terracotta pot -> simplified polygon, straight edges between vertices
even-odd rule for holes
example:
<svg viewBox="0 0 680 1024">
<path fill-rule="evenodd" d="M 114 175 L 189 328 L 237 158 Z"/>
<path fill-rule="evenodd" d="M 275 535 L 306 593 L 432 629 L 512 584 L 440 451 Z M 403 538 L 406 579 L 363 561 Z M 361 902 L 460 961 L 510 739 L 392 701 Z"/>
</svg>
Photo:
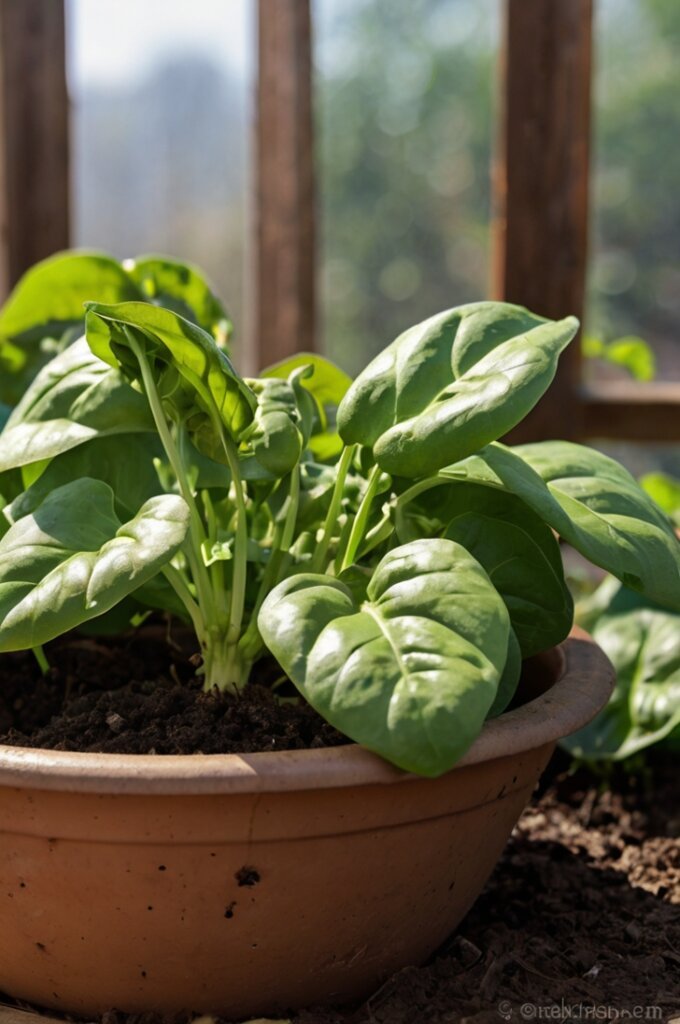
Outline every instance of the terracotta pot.
<svg viewBox="0 0 680 1024">
<path fill-rule="evenodd" d="M 422 962 L 454 928 L 477 897 L 558 739 L 584 725 L 608 700 L 614 673 L 601 651 L 581 632 L 531 666 L 525 682 L 537 697 L 488 724 L 460 764 L 447 775 L 433 781 L 406 775 L 357 746 L 299 752 L 173 757 L 83 754 L 0 747 L 0 991 L 47 1007 L 92 1014 L 114 1007 L 130 1012 L 193 1009 L 238 1017 L 367 995 L 398 967 Z"/>
</svg>

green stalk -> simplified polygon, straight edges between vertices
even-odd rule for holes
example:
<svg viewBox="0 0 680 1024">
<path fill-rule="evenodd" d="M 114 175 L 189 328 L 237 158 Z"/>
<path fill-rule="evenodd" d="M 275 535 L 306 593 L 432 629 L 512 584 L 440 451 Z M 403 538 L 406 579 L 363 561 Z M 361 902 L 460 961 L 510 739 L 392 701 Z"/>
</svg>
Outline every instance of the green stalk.
<svg viewBox="0 0 680 1024">
<path fill-rule="evenodd" d="M 202 522 L 184 469 L 184 465 L 171 433 L 156 386 L 154 378 L 145 355 L 132 333 L 128 331 L 127 335 L 130 346 L 139 363 L 145 392 L 160 438 L 180 487 L 180 491 L 189 508 L 190 514 L 190 543 L 186 549 L 187 558 L 197 590 L 199 605 L 206 619 L 211 620 L 214 613 L 213 598 L 209 577 L 201 557 L 201 546 L 205 536 Z"/>
<path fill-rule="evenodd" d="M 421 494 L 432 488 L 446 484 L 446 483 L 455 482 L 444 477 L 435 477 L 418 481 L 400 495 L 396 500 L 395 507 L 400 509 Z"/>
<path fill-rule="evenodd" d="M 218 627 L 213 627 L 208 634 L 205 648 L 203 668 L 204 672 L 204 687 L 206 691 L 216 688 L 224 692 L 238 693 L 242 677 L 238 662 L 234 655 L 235 648 L 227 643 L 227 635 L 225 629 Z"/>
<path fill-rule="evenodd" d="M 232 476 L 237 508 L 237 520 L 235 536 L 231 596 L 226 636 L 219 638 L 219 643 L 224 645 L 222 656 L 216 658 L 214 663 L 206 664 L 206 688 L 213 684 L 223 688 L 231 684 L 236 688 L 238 683 L 245 681 L 247 674 L 247 665 L 243 663 L 238 649 L 245 605 L 245 595 L 247 580 L 247 544 L 248 540 L 247 519 L 247 509 L 244 496 L 243 485 L 238 462 L 238 453 L 234 442 L 228 437 L 220 420 L 216 409 L 213 409 L 213 421 L 221 441 Z M 221 682 L 217 676 L 223 670 L 225 682 Z"/>
<path fill-rule="evenodd" d="M 233 443 L 225 434 L 220 424 L 220 435 L 231 473 L 235 492 L 237 511 L 237 519 L 234 549 L 234 566 L 227 638 L 230 645 L 236 643 L 239 638 L 245 602 L 245 593 L 247 570 L 247 510 L 244 497 L 237 452 Z"/>
<path fill-rule="evenodd" d="M 213 593 L 216 604 L 217 617 L 221 621 L 226 620 L 228 616 L 228 606 L 227 589 L 225 584 L 224 565 L 222 559 L 217 559 L 208 568 L 210 575 Z M 205 513 L 208 531 L 208 540 L 215 544 L 217 540 L 218 526 L 217 519 L 209 492 L 205 490 L 201 492 Z"/>
<path fill-rule="evenodd" d="M 446 478 L 442 477 L 435 477 L 418 481 L 396 498 L 394 505 L 394 515 L 395 527 L 398 528 L 403 512 L 404 507 L 420 495 L 436 487 L 452 482 Z"/>
<path fill-rule="evenodd" d="M 291 472 L 291 478 L 289 496 L 289 504 L 283 525 L 278 524 L 275 531 L 270 557 L 262 577 L 255 602 L 248 625 L 239 644 L 240 650 L 247 661 L 252 662 L 262 646 L 257 623 L 257 616 L 265 598 L 270 591 L 279 581 L 282 564 L 293 540 L 299 505 L 300 489 L 300 470 L 297 464 Z"/>
<path fill-rule="evenodd" d="M 373 501 L 377 492 L 382 471 L 379 466 L 375 465 L 370 473 L 367 487 L 353 522 L 346 548 L 340 560 L 340 551 L 336 560 L 336 567 L 340 573 L 354 562 L 359 547 L 365 532 Z"/>
<path fill-rule="evenodd" d="M 162 570 L 163 574 L 190 616 L 194 629 L 200 642 L 203 643 L 204 633 L 204 624 L 199 606 L 197 605 L 181 572 L 171 565 L 168 565 Z"/>
<path fill-rule="evenodd" d="M 356 445 L 351 445 L 344 448 L 342 455 L 338 463 L 336 479 L 330 505 L 324 521 L 321 538 L 310 568 L 310 572 L 324 572 L 327 567 L 327 555 L 334 528 L 340 512 L 346 478 L 353 457 L 356 449 Z"/>
<path fill-rule="evenodd" d="M 41 645 L 38 645 L 32 648 L 32 651 L 41 671 L 42 675 L 46 675 L 50 667 L 47 658 Z"/>
<path fill-rule="evenodd" d="M 284 522 L 280 546 L 280 551 L 286 553 L 289 549 L 293 540 L 299 505 L 300 493 L 300 467 L 297 463 L 291 472 L 291 478 L 289 496 L 289 504 Z"/>
<path fill-rule="evenodd" d="M 366 534 L 362 547 L 362 558 L 374 549 L 393 534 L 394 528 L 389 514 L 383 516 L 379 522 Z"/>
</svg>

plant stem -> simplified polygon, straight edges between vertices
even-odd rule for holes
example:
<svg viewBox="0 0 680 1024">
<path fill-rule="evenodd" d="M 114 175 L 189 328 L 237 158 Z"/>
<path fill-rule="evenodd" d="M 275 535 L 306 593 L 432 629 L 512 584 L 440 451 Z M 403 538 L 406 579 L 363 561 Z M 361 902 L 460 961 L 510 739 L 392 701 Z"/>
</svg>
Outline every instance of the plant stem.
<svg viewBox="0 0 680 1024">
<path fill-rule="evenodd" d="M 284 522 L 281 538 L 280 547 L 280 552 L 287 552 L 293 540 L 299 505 L 300 491 L 300 469 L 299 464 L 296 464 L 291 472 L 291 478 L 289 494 L 289 504 Z"/>
<path fill-rule="evenodd" d="M 214 688 L 224 691 L 238 692 L 243 673 L 241 669 L 235 646 L 228 644 L 226 630 L 216 627 L 209 632 L 205 646 L 204 661 L 204 689 L 208 691 Z"/>
<path fill-rule="evenodd" d="M 362 557 L 367 554 L 393 534 L 393 525 L 390 520 L 389 512 L 387 515 L 383 515 L 381 519 L 365 536 L 362 548 Z"/>
<path fill-rule="evenodd" d="M 215 599 L 217 616 L 220 621 L 226 621 L 228 617 L 228 599 L 224 576 L 224 564 L 221 559 L 217 559 L 208 568 L 211 580 L 213 594 Z M 216 543 L 218 539 L 218 526 L 217 519 L 209 491 L 204 489 L 201 493 L 206 518 L 209 542 Z"/>
<path fill-rule="evenodd" d="M 248 539 L 247 520 L 247 510 L 244 497 L 243 486 L 238 463 L 238 455 L 234 442 L 227 436 L 215 409 L 215 422 L 232 476 L 237 508 L 237 520 L 235 538 L 233 563 L 234 563 L 227 635 L 227 643 L 230 648 L 235 647 L 240 637 L 245 601 L 245 591 L 247 579 L 247 543 Z"/>
<path fill-rule="evenodd" d="M 397 497 L 395 507 L 400 509 L 421 494 L 432 488 L 443 485 L 447 483 L 456 482 L 443 477 L 433 477 L 418 481 Z"/>
<path fill-rule="evenodd" d="M 437 476 L 418 481 L 398 496 L 394 504 L 394 516 L 395 528 L 398 532 L 400 522 L 402 522 L 403 510 L 410 502 L 414 500 L 422 494 L 436 487 L 449 483 L 454 482 L 443 477 Z"/>
<path fill-rule="evenodd" d="M 370 473 L 367 487 L 354 519 L 346 548 L 340 560 L 340 552 L 335 560 L 339 573 L 353 563 L 365 531 L 372 504 L 376 494 L 382 472 L 379 466 L 375 465 Z"/>
<path fill-rule="evenodd" d="M 201 545 L 205 537 L 203 526 L 195 501 L 184 470 L 184 465 L 171 433 L 148 361 L 141 347 L 131 332 L 127 331 L 128 342 L 139 363 L 146 396 L 162 443 L 173 471 L 177 479 L 180 491 L 189 508 L 191 543 L 187 546 L 186 553 L 197 590 L 199 604 L 206 618 L 212 618 L 213 608 L 213 598 L 208 574 L 201 558 Z"/>
<path fill-rule="evenodd" d="M 298 464 L 291 472 L 289 504 L 283 525 L 277 524 L 269 560 L 262 577 L 255 602 L 248 625 L 239 644 L 240 649 L 247 660 L 252 662 L 261 649 L 262 644 L 257 623 L 257 616 L 265 598 L 270 591 L 279 581 L 281 567 L 285 556 L 289 549 L 293 539 L 299 504 L 300 488 L 300 471 Z"/>
<path fill-rule="evenodd" d="M 43 676 L 46 675 L 50 667 L 47 658 L 41 645 L 37 645 L 31 649 L 39 666 Z"/>
<path fill-rule="evenodd" d="M 337 474 L 330 505 L 324 521 L 321 538 L 310 568 L 311 572 L 323 572 L 326 568 L 327 555 L 334 528 L 340 512 L 345 482 L 350 465 L 357 445 L 351 445 L 344 448 L 342 455 L 337 465 Z"/>
<path fill-rule="evenodd" d="M 204 624 L 199 607 L 194 600 L 188 586 L 181 573 L 174 567 L 170 565 L 166 565 L 162 570 L 163 574 L 190 616 L 193 626 L 198 638 L 202 642 L 204 631 Z"/>
</svg>

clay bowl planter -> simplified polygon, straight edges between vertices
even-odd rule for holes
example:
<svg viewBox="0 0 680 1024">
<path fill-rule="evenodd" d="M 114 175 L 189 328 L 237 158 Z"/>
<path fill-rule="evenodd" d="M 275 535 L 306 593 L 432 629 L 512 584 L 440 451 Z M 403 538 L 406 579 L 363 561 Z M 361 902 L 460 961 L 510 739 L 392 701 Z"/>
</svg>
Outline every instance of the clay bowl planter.
<svg viewBox="0 0 680 1024">
<path fill-rule="evenodd" d="M 98 755 L 0 747 L 0 991 L 47 1007 L 92 1014 L 114 1007 L 130 1012 L 194 1010 L 219 1012 L 233 1018 L 367 995 L 396 969 L 423 961 L 451 932 L 478 896 L 558 739 L 584 725 L 608 700 L 614 676 L 608 660 L 584 633 L 576 632 L 562 646 L 535 660 L 525 675 L 525 703 L 488 724 L 458 767 L 436 780 L 408 776 L 355 745 L 300 752 L 173 757 Z"/>
</svg>

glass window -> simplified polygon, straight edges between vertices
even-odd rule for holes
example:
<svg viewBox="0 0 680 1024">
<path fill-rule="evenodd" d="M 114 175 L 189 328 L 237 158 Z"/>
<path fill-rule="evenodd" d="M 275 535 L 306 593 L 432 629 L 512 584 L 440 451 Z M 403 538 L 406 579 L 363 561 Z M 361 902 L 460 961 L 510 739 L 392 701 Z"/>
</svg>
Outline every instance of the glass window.
<svg viewBox="0 0 680 1024">
<path fill-rule="evenodd" d="M 496 84 L 495 67 L 499 28 L 499 7 L 493 0 L 315 0 L 316 75 L 321 229 L 321 294 L 326 352 L 353 373 L 407 326 L 448 307 L 487 296 L 490 230 L 490 163 Z"/>
<path fill-rule="evenodd" d="M 69 0 L 67 8 L 69 77 L 72 103 L 73 242 L 76 246 L 106 250 L 120 258 L 152 251 L 189 259 L 205 269 L 232 313 L 239 336 L 243 334 L 244 255 L 251 83 L 254 72 L 252 0 Z"/>
<path fill-rule="evenodd" d="M 680 379 L 680 340 L 677 333 L 680 314 L 680 204 L 677 197 L 680 178 L 680 60 L 680 4 L 675 0 L 598 0 L 596 6 L 594 104 L 594 143 L 592 157 L 592 228 L 586 336 L 594 337 L 594 347 L 632 336 L 643 339 L 651 348 L 652 358 L 646 360 L 637 347 L 637 361 L 645 376 L 661 380 Z M 625 376 L 615 361 L 587 360 L 587 374 L 599 379 Z"/>
</svg>

